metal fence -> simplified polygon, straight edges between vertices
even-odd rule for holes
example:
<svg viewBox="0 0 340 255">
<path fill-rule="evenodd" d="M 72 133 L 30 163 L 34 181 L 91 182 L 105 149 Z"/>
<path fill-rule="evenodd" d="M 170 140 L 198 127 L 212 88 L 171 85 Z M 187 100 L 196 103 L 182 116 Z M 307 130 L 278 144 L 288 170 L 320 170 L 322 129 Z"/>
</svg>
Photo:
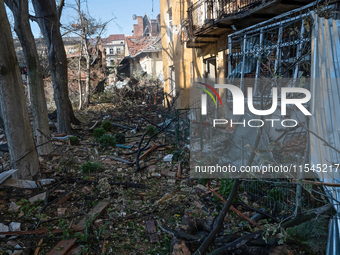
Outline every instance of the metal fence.
<svg viewBox="0 0 340 255">
<path fill-rule="evenodd" d="M 310 77 L 311 65 L 311 33 L 313 25 L 313 19 L 310 12 L 316 6 L 316 2 L 306 6 L 284 14 L 265 22 L 255 25 L 251 27 L 234 33 L 228 36 L 228 41 L 227 46 L 229 51 L 228 58 L 228 79 L 240 78 L 242 87 L 246 90 L 247 87 L 254 87 L 255 94 L 260 94 L 261 90 L 258 79 L 263 78 L 293 78 Z M 247 78 L 255 78 L 251 80 L 247 80 Z"/>
<path fill-rule="evenodd" d="M 203 26 L 212 22 L 212 21 L 223 17 L 241 13 L 263 2 L 262 0 L 199 0 L 188 8 L 188 17 L 191 30 L 193 33 L 199 29 Z"/>
</svg>

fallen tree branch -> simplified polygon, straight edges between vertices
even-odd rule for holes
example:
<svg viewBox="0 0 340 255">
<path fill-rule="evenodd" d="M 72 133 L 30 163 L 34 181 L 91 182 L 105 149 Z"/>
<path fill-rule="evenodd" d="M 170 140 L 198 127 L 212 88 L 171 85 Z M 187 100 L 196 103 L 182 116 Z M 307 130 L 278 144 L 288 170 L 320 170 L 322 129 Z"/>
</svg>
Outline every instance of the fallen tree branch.
<svg viewBox="0 0 340 255">
<path fill-rule="evenodd" d="M 139 158 L 141 151 L 145 149 L 149 144 L 152 138 L 156 136 L 162 132 L 170 126 L 172 122 L 176 120 L 179 116 L 179 114 L 173 118 L 168 124 L 155 134 L 151 136 L 150 137 L 142 149 L 141 146 L 141 145 L 147 132 L 147 131 L 143 134 L 140 141 L 138 145 L 138 150 L 136 158 L 136 170 L 137 172 L 140 168 L 139 167 Z"/>
<path fill-rule="evenodd" d="M 222 209 L 214 226 L 214 228 L 209 235 L 200 246 L 193 255 L 200 255 L 205 254 L 209 247 L 214 241 L 216 236 L 221 230 L 223 226 L 224 219 L 232 204 L 232 202 L 237 193 L 238 188 L 242 181 L 239 179 L 235 179 L 234 182 L 232 189 L 227 200 Z M 256 154 L 256 149 L 257 149 L 260 142 L 260 140 L 262 136 L 262 126 L 259 130 L 256 140 L 254 144 L 254 147 L 246 165 L 249 166 L 251 165 L 253 161 Z"/>
<path fill-rule="evenodd" d="M 243 207 L 251 210 L 261 214 L 267 217 L 272 219 L 273 220 L 278 223 L 280 221 L 273 216 L 265 212 L 254 208 L 250 206 L 243 203 L 236 203 L 233 205 L 237 206 L 239 205 Z"/>
<path fill-rule="evenodd" d="M 163 231 L 171 235 L 180 239 L 186 240 L 189 241 L 196 241 L 198 242 L 202 239 L 196 236 L 180 232 L 177 231 L 172 229 L 165 226 L 158 225 L 159 228 Z"/>
<path fill-rule="evenodd" d="M 326 213 L 327 212 L 333 208 L 333 206 L 332 204 L 328 204 L 326 205 L 325 205 L 316 209 L 311 210 L 300 214 L 297 214 L 297 216 L 291 220 L 280 224 L 280 227 L 284 229 L 292 227 L 300 224 L 310 220 L 317 217 L 322 214 Z"/>
<path fill-rule="evenodd" d="M 232 205 L 230 206 L 230 210 L 231 210 L 242 218 L 250 223 L 255 226 L 257 225 L 256 222 L 255 222 L 248 217 L 246 216 L 238 210 Z M 220 198 L 220 200 L 224 203 L 226 203 L 226 200 L 218 193 L 214 190 L 210 189 L 208 189 L 212 191 L 211 192 L 219 198 Z"/>
<path fill-rule="evenodd" d="M 213 251 L 207 255 L 220 255 L 225 254 L 231 251 L 240 247 L 245 244 L 251 240 L 256 239 L 262 235 L 263 231 L 261 230 L 260 230 L 253 233 L 243 236 L 242 237 L 237 239 L 229 244 Z"/>
</svg>

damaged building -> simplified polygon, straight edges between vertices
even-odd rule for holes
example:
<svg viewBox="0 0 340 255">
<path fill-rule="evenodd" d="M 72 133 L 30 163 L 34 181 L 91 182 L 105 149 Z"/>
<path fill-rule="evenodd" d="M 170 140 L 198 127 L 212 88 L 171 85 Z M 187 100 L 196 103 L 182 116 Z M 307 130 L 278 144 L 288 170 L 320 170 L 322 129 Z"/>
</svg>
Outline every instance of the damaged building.
<svg viewBox="0 0 340 255">
<path fill-rule="evenodd" d="M 143 17 L 141 16 L 135 17 L 138 23 L 134 25 L 133 36 L 127 36 L 125 39 L 125 58 L 121 61 L 121 65 L 118 69 L 118 72 L 123 76 L 130 77 L 134 75 L 142 74 L 163 80 L 162 44 L 160 34 L 160 15 L 157 16 L 157 19 L 151 19 L 146 15 Z"/>
<path fill-rule="evenodd" d="M 258 166 L 270 162 L 275 165 L 320 165 L 325 166 L 325 171 L 314 171 L 308 178 L 315 178 L 327 183 L 339 183 L 340 179 L 339 172 L 332 171 L 334 166 L 329 162 L 339 162 L 340 156 L 339 112 L 340 84 L 340 55 L 339 6 L 337 2 L 309 1 L 286 1 L 282 0 L 262 1 L 257 0 L 243 1 L 199 0 L 192 3 L 182 1 L 161 1 L 161 16 L 163 59 L 163 67 L 165 82 L 164 91 L 175 99 L 175 106 L 180 109 L 192 109 L 189 113 L 192 125 L 191 148 L 192 165 L 199 163 L 244 166 L 250 157 L 249 146 L 258 145 L 258 152 L 252 166 Z M 247 109 L 244 115 L 238 117 L 234 112 L 236 106 L 233 93 L 214 84 L 234 84 L 245 99 L 241 108 L 253 105 L 253 109 L 269 110 L 273 104 L 281 107 L 265 116 L 268 119 L 279 119 L 278 123 L 268 122 L 261 127 L 261 118 Z M 338 254 L 339 219 L 335 216 L 331 221 L 328 239 L 327 254 Z M 325 184 L 324 189 L 338 213 L 339 188 Z M 305 100 L 299 109 L 289 105 L 286 112 L 281 112 L 283 98 Z M 212 128 L 211 119 L 219 119 L 237 122 L 236 127 Z M 296 124 L 289 127 L 281 124 L 290 119 L 296 120 Z M 300 91 L 281 94 L 283 87 L 287 91 Z M 302 108 L 308 110 L 310 115 L 303 114 Z M 201 151 L 208 155 L 204 160 Z M 273 88 L 279 89 L 277 94 Z M 301 93 L 302 89 L 309 92 Z M 206 102 L 206 108 L 201 107 Z M 293 178 L 303 178 L 297 175 Z M 257 118 L 257 123 L 252 121 Z M 258 135 L 260 129 L 262 134 Z M 213 86 L 217 91 L 212 90 Z"/>
</svg>

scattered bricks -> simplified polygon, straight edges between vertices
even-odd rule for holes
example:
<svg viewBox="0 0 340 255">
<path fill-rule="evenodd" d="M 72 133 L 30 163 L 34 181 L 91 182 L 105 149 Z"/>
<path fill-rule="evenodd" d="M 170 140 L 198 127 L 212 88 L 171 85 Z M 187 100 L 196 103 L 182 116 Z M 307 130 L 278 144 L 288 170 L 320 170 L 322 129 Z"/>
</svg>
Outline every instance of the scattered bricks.
<svg viewBox="0 0 340 255">
<path fill-rule="evenodd" d="M 151 243 L 155 243 L 159 242 L 159 239 L 157 233 L 156 227 L 154 223 L 155 222 L 150 220 L 145 222 L 146 224 L 147 230 L 149 234 L 150 241 Z"/>
<path fill-rule="evenodd" d="M 176 178 L 177 174 L 176 172 L 170 172 L 170 171 L 167 173 L 167 177 L 174 178 Z"/>
<path fill-rule="evenodd" d="M 195 189 L 198 189 L 204 192 L 208 192 L 206 191 L 210 190 L 206 187 L 200 184 L 199 184 L 195 186 Z"/>
<path fill-rule="evenodd" d="M 91 193 L 91 189 L 87 186 L 85 186 L 82 188 L 82 192 L 86 194 L 87 195 Z"/>
<path fill-rule="evenodd" d="M 173 247 L 171 255 L 191 255 L 191 253 L 189 249 L 187 247 L 184 241 L 182 240 L 178 240 L 179 243 L 175 243 Z"/>
<path fill-rule="evenodd" d="M 56 206 L 59 206 L 65 203 L 66 202 L 72 197 L 72 193 L 70 193 L 68 194 L 59 200 L 56 204 Z"/>
<path fill-rule="evenodd" d="M 31 190 L 25 190 L 24 193 L 25 195 L 29 195 L 33 193 Z"/>
<path fill-rule="evenodd" d="M 1 223 L 0 224 L 0 232 L 9 232 L 9 227 Z M 0 238 L 5 238 L 5 235 L 0 235 Z"/>
<path fill-rule="evenodd" d="M 105 202 L 99 202 L 82 220 L 73 228 L 77 231 L 79 231 L 85 229 L 86 221 L 87 219 L 92 218 L 93 218 L 96 214 L 98 218 L 105 210 L 108 207 L 109 203 Z"/>
<path fill-rule="evenodd" d="M 12 232 L 16 231 L 20 231 L 21 225 L 22 224 L 17 222 L 13 222 L 11 223 L 10 223 L 9 227 L 9 231 L 14 231 Z"/>
<path fill-rule="evenodd" d="M 57 216 L 60 217 L 64 215 L 65 215 L 67 208 L 58 208 L 57 211 Z"/>
<path fill-rule="evenodd" d="M 94 221 L 94 227 L 97 228 L 101 227 L 104 223 L 104 219 L 98 219 Z"/>
<path fill-rule="evenodd" d="M 153 172 L 152 174 L 151 172 L 151 177 L 160 177 L 162 176 L 158 173 Z"/>
<path fill-rule="evenodd" d="M 174 179 L 169 179 L 167 182 L 167 184 L 172 186 L 176 184 L 176 180 Z"/>
<path fill-rule="evenodd" d="M 77 240 L 77 239 L 74 238 L 74 239 L 63 240 L 58 243 L 51 251 L 46 254 L 48 255 L 63 255 L 68 253 L 75 244 Z"/>
<path fill-rule="evenodd" d="M 159 168 L 155 165 L 150 165 L 147 169 L 148 172 L 152 173 L 157 171 L 158 169 Z"/>
<path fill-rule="evenodd" d="M 167 170 L 162 171 L 161 174 L 161 175 L 172 178 L 176 178 L 177 173 L 176 172 L 172 172 L 167 169 Z"/>
<path fill-rule="evenodd" d="M 33 203 L 39 200 L 43 200 L 44 201 L 46 197 L 46 192 L 39 194 L 30 198 L 29 201 L 31 203 Z"/>
<path fill-rule="evenodd" d="M 20 208 L 22 206 L 20 206 L 13 202 L 11 202 L 9 206 L 9 209 L 7 209 L 11 212 L 17 212 Z"/>
</svg>

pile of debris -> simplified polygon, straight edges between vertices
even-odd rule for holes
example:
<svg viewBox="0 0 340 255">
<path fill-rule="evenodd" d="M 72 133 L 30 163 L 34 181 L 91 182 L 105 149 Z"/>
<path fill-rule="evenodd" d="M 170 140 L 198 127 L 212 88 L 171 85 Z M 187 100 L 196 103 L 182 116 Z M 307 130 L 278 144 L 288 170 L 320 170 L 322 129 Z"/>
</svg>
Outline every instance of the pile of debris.
<svg viewBox="0 0 340 255">
<path fill-rule="evenodd" d="M 330 204 L 323 206 L 307 215 L 303 213 L 299 223 L 290 221 L 293 212 L 283 215 L 266 205 L 268 195 L 264 193 L 258 201 L 249 192 L 250 188 L 240 185 L 239 192 L 235 192 L 232 180 L 194 179 L 190 178 L 189 151 L 187 147 L 179 145 L 169 129 L 183 122 L 173 109 L 165 108 L 157 100 L 149 105 L 143 96 L 125 96 L 119 101 L 119 97 L 115 94 L 111 104 L 98 102 L 86 112 L 78 112 L 79 118 L 88 122 L 74 130 L 72 137 L 54 133 L 51 140 L 55 149 L 51 155 L 41 157 L 41 168 L 34 180 L 18 180 L 12 177 L 17 170 L 9 169 L 8 153 L 0 160 L 4 167 L 0 175 L 0 248 L 10 254 L 26 253 L 43 254 L 189 254 L 200 249 L 203 244 L 207 245 L 206 252 L 211 251 L 215 254 L 296 254 L 303 249 L 290 243 L 293 239 L 301 236 L 301 230 L 293 226 L 311 219 L 316 215 L 320 215 L 317 222 L 309 225 L 318 227 L 319 238 L 311 239 L 314 245 L 307 246 L 315 252 L 322 251 L 324 238 L 327 233 L 327 218 L 323 216 L 331 208 Z M 148 95 L 140 85 L 133 92 Z M 229 208 L 224 217 L 220 219 L 226 204 Z M 226 200 L 228 196 L 235 197 L 237 200 Z M 220 222 L 219 227 L 216 231 L 216 222 Z M 278 245 L 282 243 L 289 243 L 289 245 Z"/>
</svg>

